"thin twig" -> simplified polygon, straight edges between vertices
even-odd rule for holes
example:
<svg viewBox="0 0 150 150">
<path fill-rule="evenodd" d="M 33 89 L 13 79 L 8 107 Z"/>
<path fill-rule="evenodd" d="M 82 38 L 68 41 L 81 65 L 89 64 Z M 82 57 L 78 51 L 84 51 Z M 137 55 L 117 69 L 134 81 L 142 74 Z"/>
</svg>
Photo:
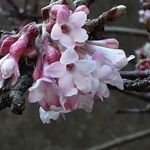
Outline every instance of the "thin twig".
<svg viewBox="0 0 150 150">
<path fill-rule="evenodd" d="M 87 5 L 89 8 L 90 6 L 95 0 L 75 0 L 74 3 L 76 7 L 80 5 Z"/>
<path fill-rule="evenodd" d="M 149 103 L 146 107 L 142 108 L 135 108 L 129 109 L 131 108 L 125 109 L 119 109 L 115 112 L 116 114 L 129 113 L 142 113 L 140 114 L 145 113 L 150 113 L 150 107 Z"/>
<path fill-rule="evenodd" d="M 115 147 L 131 142 L 136 141 L 136 140 L 150 136 L 150 129 L 146 129 L 146 130 L 141 131 L 133 133 L 133 134 L 128 135 L 121 137 L 119 137 L 111 141 L 105 143 L 101 145 L 98 145 L 88 149 L 89 150 L 107 150 L 112 148 Z"/>
<path fill-rule="evenodd" d="M 139 79 L 145 78 L 149 76 L 150 76 L 150 70 L 143 71 L 135 70 L 133 71 L 120 71 L 120 73 L 122 77 L 122 78 L 134 80 L 133 79 L 141 78 Z"/>
<path fill-rule="evenodd" d="M 124 89 L 129 91 L 144 92 L 150 92 L 150 77 L 146 77 L 148 78 L 140 79 L 132 80 L 124 79 Z"/>
<path fill-rule="evenodd" d="M 149 34 L 146 30 L 131 28 L 126 27 L 112 26 L 106 26 L 105 28 L 105 32 L 108 33 L 112 33 L 127 34 L 131 34 L 136 36 L 140 35 L 141 36 L 146 37 L 150 36 L 150 32 Z"/>
</svg>

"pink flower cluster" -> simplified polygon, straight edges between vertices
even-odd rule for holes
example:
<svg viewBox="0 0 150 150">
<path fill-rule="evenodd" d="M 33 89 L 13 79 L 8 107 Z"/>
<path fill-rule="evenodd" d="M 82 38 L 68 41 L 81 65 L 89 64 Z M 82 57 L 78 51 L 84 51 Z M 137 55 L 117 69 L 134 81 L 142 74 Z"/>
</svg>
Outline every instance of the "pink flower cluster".
<svg viewBox="0 0 150 150">
<path fill-rule="evenodd" d="M 134 58 L 134 55 L 127 58 L 124 51 L 118 48 L 119 44 L 117 40 L 113 39 L 97 40 L 89 41 L 87 32 L 84 28 L 87 18 L 89 12 L 88 8 L 84 5 L 77 7 L 74 11 L 70 10 L 68 6 L 63 4 L 61 5 L 53 5 L 49 11 L 49 17 L 42 25 L 42 33 L 39 32 L 39 26 L 34 23 L 27 25 L 18 35 L 5 37 L 4 38 L 0 48 L 0 53 L 3 57 L 0 61 L 0 87 L 2 87 L 5 79 L 10 78 L 12 79 L 12 84 L 16 83 L 19 76 L 19 68 L 18 61 L 21 56 L 29 58 L 36 54 L 38 58 L 37 59 L 36 65 L 33 73 L 34 83 L 29 90 L 29 95 L 28 100 L 32 103 L 38 102 L 41 106 L 39 110 L 40 116 L 43 123 L 49 123 L 51 119 L 56 120 L 59 116 L 78 109 L 83 109 L 88 112 L 91 112 L 94 104 L 94 98 L 98 98 L 101 99 L 109 97 L 109 93 L 108 84 L 123 90 L 123 80 L 118 71 L 128 64 L 128 61 Z"/>
<path fill-rule="evenodd" d="M 140 15 L 139 21 L 142 23 L 147 22 L 149 19 L 150 21 L 150 10 L 148 9 L 143 9 L 139 11 L 139 15 Z M 145 3 L 150 3 L 150 0 L 140 0 L 140 2 L 144 4 Z"/>
</svg>

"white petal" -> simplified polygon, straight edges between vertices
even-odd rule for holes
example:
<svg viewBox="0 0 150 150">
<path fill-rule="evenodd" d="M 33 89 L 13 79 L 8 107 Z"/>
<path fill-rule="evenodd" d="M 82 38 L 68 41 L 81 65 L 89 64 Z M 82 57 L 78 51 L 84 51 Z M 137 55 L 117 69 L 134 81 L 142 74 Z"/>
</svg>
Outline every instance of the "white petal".
<svg viewBox="0 0 150 150">
<path fill-rule="evenodd" d="M 59 40 L 61 38 L 62 34 L 61 28 L 59 24 L 56 23 L 53 27 L 51 33 L 51 38 L 54 40 Z"/>
<path fill-rule="evenodd" d="M 78 55 L 75 51 L 74 49 L 70 48 L 69 48 L 63 52 L 60 60 L 61 63 L 67 65 L 68 64 L 75 63 L 78 59 Z"/>
<path fill-rule="evenodd" d="M 71 35 L 63 34 L 62 35 L 60 39 L 60 42 L 63 46 L 68 47 L 74 48 L 75 47 L 75 43 L 72 38 Z"/>
<path fill-rule="evenodd" d="M 65 74 L 66 70 L 66 66 L 65 65 L 60 63 L 61 62 L 55 62 L 50 65 L 46 67 L 45 72 L 46 76 L 49 76 L 55 78 L 59 78 L 63 76 Z"/>
<path fill-rule="evenodd" d="M 94 71 L 96 67 L 96 62 L 91 60 L 78 60 L 75 64 L 78 70 L 84 74 L 87 75 Z"/>
<path fill-rule="evenodd" d="M 59 87 L 60 87 L 62 91 L 65 96 L 69 96 L 76 95 L 78 91 L 77 90 L 77 89 L 72 86 L 74 86 L 73 79 L 73 75 L 69 73 L 66 73 L 63 77 L 58 80 L 59 82 L 58 81 Z"/>
<path fill-rule="evenodd" d="M 71 34 L 75 42 L 84 43 L 87 39 L 88 41 L 88 35 L 86 30 L 84 29 L 75 29 L 71 31 Z"/>
<path fill-rule="evenodd" d="M 74 25 L 79 28 L 83 26 L 85 23 L 87 19 L 87 14 L 85 12 L 81 11 L 77 12 L 76 12 L 72 14 L 69 18 L 68 22 Z"/>
<path fill-rule="evenodd" d="M 74 82 L 78 89 L 85 93 L 87 93 L 91 91 L 92 89 L 92 84 L 91 80 L 89 76 L 84 76 L 86 75 L 79 73 L 81 72 L 76 72 L 74 75 Z"/>
</svg>

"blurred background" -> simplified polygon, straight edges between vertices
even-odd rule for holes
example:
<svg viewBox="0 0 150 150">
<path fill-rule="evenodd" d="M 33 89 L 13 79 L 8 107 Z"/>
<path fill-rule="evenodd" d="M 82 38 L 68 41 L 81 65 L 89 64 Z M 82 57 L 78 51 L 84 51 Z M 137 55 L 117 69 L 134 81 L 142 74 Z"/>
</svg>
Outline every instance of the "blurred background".
<svg viewBox="0 0 150 150">
<path fill-rule="evenodd" d="M 93 146 L 105 143 L 116 138 L 149 128 L 150 124 L 150 118 L 149 114 L 118 114 L 114 113 L 119 109 L 132 108 L 141 108 L 147 105 L 141 100 L 126 95 L 117 91 L 112 90 L 110 97 L 103 102 L 99 101 L 95 101 L 93 112 L 89 114 L 83 111 L 77 111 L 66 115 L 66 119 L 60 119 L 49 124 L 45 125 L 40 121 L 38 110 L 39 106 L 35 104 L 29 104 L 26 101 L 26 108 L 22 116 L 18 116 L 13 114 L 7 109 L 0 112 L 0 150 L 51 150 L 83 150 Z M 127 14 L 121 18 L 114 22 L 108 24 L 108 25 L 129 27 L 136 28 L 144 29 L 144 25 L 140 24 L 138 21 L 138 11 L 141 6 L 138 0 L 96 0 L 93 4 L 90 9 L 91 11 L 90 18 L 96 17 L 106 10 L 118 4 L 122 4 L 127 6 Z M 6 12 L 2 10 L 0 12 L 0 27 L 7 30 L 11 30 L 18 26 L 26 24 L 29 20 L 20 18 L 19 19 L 14 17 L 16 15 L 13 11 L 12 5 L 6 0 L 0 0 L 0 5 Z M 113 37 L 117 39 L 120 43 L 120 48 L 125 50 L 129 54 L 134 54 L 134 50 L 140 47 L 148 40 L 144 37 L 121 34 L 112 34 L 107 33 L 105 37 Z M 131 143 L 124 144 L 117 147 L 111 149 L 113 150 L 146 150 L 150 149 L 150 138 L 147 137 Z M 27 8 L 26 12 L 30 11 L 32 16 L 40 15 L 40 8 L 47 5 L 49 2 L 49 0 L 38 0 L 38 5 L 36 0 L 30 0 L 29 5 Z M 20 9 L 24 7 L 24 0 L 13 0 L 18 5 Z M 134 68 L 134 62 L 132 62 L 126 69 L 130 70 Z M 12 17 L 7 17 L 10 15 L 6 13 L 9 12 Z M 36 21 L 38 19 L 35 17 Z"/>
</svg>

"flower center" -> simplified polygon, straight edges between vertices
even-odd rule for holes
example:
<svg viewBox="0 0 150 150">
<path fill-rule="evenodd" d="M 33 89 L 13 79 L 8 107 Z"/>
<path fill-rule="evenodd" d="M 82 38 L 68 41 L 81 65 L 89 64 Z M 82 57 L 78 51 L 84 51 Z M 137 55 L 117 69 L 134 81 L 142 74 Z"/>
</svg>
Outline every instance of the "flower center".
<svg viewBox="0 0 150 150">
<path fill-rule="evenodd" d="M 69 64 L 66 66 L 67 70 L 71 72 L 72 71 L 75 69 L 75 65 L 72 63 L 73 64 Z"/>
<path fill-rule="evenodd" d="M 68 25 L 64 24 L 62 26 L 61 24 L 61 29 L 62 33 L 67 34 L 70 32 L 70 29 Z"/>
</svg>

